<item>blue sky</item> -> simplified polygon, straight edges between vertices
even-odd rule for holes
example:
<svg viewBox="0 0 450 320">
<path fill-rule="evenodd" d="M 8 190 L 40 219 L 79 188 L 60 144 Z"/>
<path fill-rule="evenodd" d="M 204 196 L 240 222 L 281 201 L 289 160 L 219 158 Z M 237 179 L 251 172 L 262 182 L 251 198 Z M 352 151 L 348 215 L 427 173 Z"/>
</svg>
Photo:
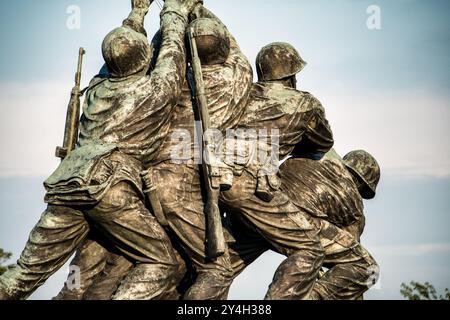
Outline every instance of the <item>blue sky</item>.
<svg viewBox="0 0 450 320">
<path fill-rule="evenodd" d="M 335 134 L 337 150 L 342 154 L 354 149 L 363 148 L 374 154 L 381 164 L 383 175 L 377 198 L 366 203 L 367 227 L 363 242 L 379 261 L 382 273 L 379 288 L 370 292 L 368 298 L 399 299 L 399 283 L 411 280 L 432 281 L 439 288 L 450 287 L 450 247 L 449 228 L 450 150 L 448 141 L 450 108 L 450 24 L 449 20 L 450 2 L 445 0 L 367 0 L 245 0 L 205 0 L 205 4 L 223 20 L 237 39 L 242 49 L 252 62 L 261 47 L 272 41 L 287 41 L 296 46 L 308 65 L 299 77 L 299 87 L 312 93 L 322 101 Z M 61 143 L 66 107 L 76 65 L 78 47 L 83 46 L 87 49 L 83 79 L 85 85 L 102 65 L 100 45 L 104 36 L 128 15 L 130 0 L 45 0 L 39 1 L 17 0 L 0 2 L 0 38 L 2 45 L 0 58 L 0 246 L 18 255 L 30 230 L 44 208 L 42 181 L 59 163 L 53 156 L 55 146 Z M 281 257 L 268 253 L 245 272 L 233 285 L 231 298 L 261 298 Z M 55 294 L 63 281 L 66 270 L 62 270 L 35 294 L 35 298 L 48 298 Z M 381 10 L 381 30 L 370 30 L 366 27 L 367 7 L 377 4 Z M 70 30 L 65 26 L 69 15 L 65 12 L 70 5 L 77 5 L 81 11 L 81 30 Z M 157 30 L 159 8 L 154 4 L 146 25 L 150 35 Z"/>
</svg>

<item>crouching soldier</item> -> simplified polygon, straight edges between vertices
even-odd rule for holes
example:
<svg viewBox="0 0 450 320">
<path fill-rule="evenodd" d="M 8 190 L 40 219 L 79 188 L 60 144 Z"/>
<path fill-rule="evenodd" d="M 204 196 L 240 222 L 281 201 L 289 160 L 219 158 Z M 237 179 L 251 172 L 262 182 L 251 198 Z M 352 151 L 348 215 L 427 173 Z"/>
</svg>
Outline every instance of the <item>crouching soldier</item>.
<svg viewBox="0 0 450 320">
<path fill-rule="evenodd" d="M 290 158 L 281 166 L 280 171 L 283 191 L 287 193 L 297 207 L 310 216 L 314 224 L 320 231 L 319 235 L 325 254 L 323 266 L 329 270 L 317 280 L 308 299 L 357 299 L 376 282 L 378 273 L 378 266 L 369 253 L 359 243 L 359 239 L 364 227 L 363 203 L 362 199 L 372 199 L 375 195 L 376 187 L 380 177 L 380 169 L 375 159 L 365 151 L 353 151 L 346 155 L 342 160 L 333 149 L 319 161 L 303 158 Z M 233 266 L 237 275 L 264 252 L 271 249 L 269 244 L 257 234 L 234 228 L 233 232 L 236 242 L 230 247 Z"/>
<path fill-rule="evenodd" d="M 378 266 L 367 250 L 360 245 L 359 240 L 365 225 L 363 199 L 371 199 L 375 197 L 377 184 L 380 178 L 380 168 L 375 158 L 365 151 L 359 150 L 350 152 L 342 159 L 332 150 L 320 161 L 312 161 L 308 159 L 296 158 L 290 159 L 282 165 L 281 170 L 283 188 L 297 206 L 315 218 L 315 222 L 322 230 L 320 235 L 325 252 L 324 267 L 329 270 L 316 282 L 312 298 L 317 299 L 357 299 L 376 282 L 378 274 Z"/>
</svg>

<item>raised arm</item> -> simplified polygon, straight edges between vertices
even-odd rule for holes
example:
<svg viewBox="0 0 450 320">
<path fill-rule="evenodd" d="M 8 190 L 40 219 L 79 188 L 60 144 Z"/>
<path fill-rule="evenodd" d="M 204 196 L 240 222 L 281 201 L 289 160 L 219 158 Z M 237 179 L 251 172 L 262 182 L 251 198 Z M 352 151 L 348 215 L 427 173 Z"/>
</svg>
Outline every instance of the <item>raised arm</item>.
<svg viewBox="0 0 450 320">
<path fill-rule="evenodd" d="M 127 19 L 124 19 L 123 26 L 128 27 L 134 30 L 147 36 L 147 33 L 144 27 L 144 21 L 147 14 L 150 6 L 154 0 L 132 0 L 132 10 Z"/>
<path fill-rule="evenodd" d="M 164 7 L 160 14 L 161 20 L 160 24 L 161 40 L 161 47 L 156 62 L 148 80 L 142 86 L 138 91 L 134 93 L 135 100 L 144 103 L 153 109 L 157 106 L 161 108 L 175 103 L 180 93 L 186 70 L 186 53 L 184 39 L 185 31 L 188 21 L 188 17 L 195 5 L 203 2 L 200 0 L 166 0 Z"/>
</svg>

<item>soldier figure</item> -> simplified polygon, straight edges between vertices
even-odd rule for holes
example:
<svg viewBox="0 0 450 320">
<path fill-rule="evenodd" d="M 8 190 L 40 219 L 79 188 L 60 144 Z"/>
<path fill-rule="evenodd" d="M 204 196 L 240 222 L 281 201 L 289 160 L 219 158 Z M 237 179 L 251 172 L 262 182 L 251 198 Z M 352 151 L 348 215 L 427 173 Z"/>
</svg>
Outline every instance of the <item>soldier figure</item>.
<svg viewBox="0 0 450 320">
<path fill-rule="evenodd" d="M 313 216 L 324 219 L 337 226 L 349 232 L 359 242 L 364 229 L 365 223 L 363 199 L 369 200 L 374 198 L 380 177 L 380 168 L 375 158 L 365 151 L 361 150 L 352 151 L 342 158 L 333 149 L 325 155 L 321 161 L 312 161 L 302 158 L 290 158 L 280 168 L 283 188 L 297 206 L 302 208 Z"/>
<path fill-rule="evenodd" d="M 153 180 L 157 186 L 162 206 L 169 229 L 192 265 L 197 275 L 194 283 L 184 295 L 184 299 L 226 299 L 233 275 L 228 252 L 214 260 L 209 259 L 205 242 L 206 234 L 205 209 L 204 203 L 205 199 L 200 168 L 196 159 L 201 159 L 197 152 L 195 137 L 203 133 L 196 133 L 195 118 L 190 90 L 187 81 L 175 111 L 171 129 L 174 137 L 183 130 L 188 138 L 190 149 L 195 151 L 186 159 L 175 159 L 180 142 L 176 139 L 167 140 L 158 157 L 159 163 L 153 166 Z M 201 61 L 206 95 L 212 126 L 223 133 L 236 124 L 243 112 L 252 82 L 253 73 L 249 61 L 241 51 L 236 41 L 219 19 L 206 9 L 202 8 L 200 15 L 191 25 L 196 35 L 199 56 Z"/>
<path fill-rule="evenodd" d="M 126 278 L 116 294 L 114 299 L 135 299 L 155 297 L 164 291 L 171 291 L 177 285 L 180 265 L 167 235 L 144 205 L 141 176 L 141 170 L 151 164 L 169 129 L 168 119 L 180 93 L 185 72 L 186 56 L 184 37 L 188 16 L 200 0 L 166 0 L 161 16 L 162 46 L 155 69 L 149 77 L 147 73 L 152 56 L 152 49 L 143 31 L 143 22 L 152 0 L 133 0 L 133 11 L 123 25 L 107 35 L 102 46 L 103 55 L 110 73 L 108 78 L 96 77 L 91 81 L 85 101 L 78 147 L 68 155 L 55 172 L 46 182 L 48 207 L 33 230 L 16 267 L 8 271 L 0 277 L 0 299 L 25 299 L 63 265 L 87 235 L 90 229 L 94 228 L 121 253 L 136 264 L 136 268 Z"/>
<path fill-rule="evenodd" d="M 282 190 L 287 193 L 298 208 L 310 215 L 315 225 L 320 231 L 319 236 L 326 255 L 322 265 L 329 270 L 317 280 L 308 299 L 320 300 L 325 299 L 357 299 L 377 280 L 378 266 L 369 253 L 359 243 L 359 239 L 364 227 L 363 203 L 361 198 L 370 199 L 374 197 L 377 184 L 380 177 L 380 169 L 375 159 L 365 151 L 354 151 L 345 156 L 343 161 L 332 149 L 320 162 L 304 158 L 290 158 L 280 168 L 282 183 Z M 241 229 L 232 230 L 237 242 L 230 247 L 233 266 L 237 276 L 263 253 L 272 247 L 257 234 Z"/>
<path fill-rule="evenodd" d="M 264 148 L 264 138 L 271 138 L 272 142 L 266 148 L 277 153 L 267 158 L 283 158 L 292 154 L 306 154 L 314 158 L 321 158 L 333 145 L 333 137 L 323 108 L 319 101 L 309 93 L 296 90 L 296 74 L 302 70 L 305 64 L 298 53 L 291 45 L 284 43 L 273 43 L 263 48 L 257 56 L 257 70 L 260 81 L 252 86 L 246 112 L 238 125 L 245 137 L 243 141 L 237 133 L 235 141 L 226 141 L 224 150 L 230 150 L 226 143 L 235 143 L 241 156 L 237 158 L 234 164 L 235 174 L 233 186 L 229 191 L 222 192 L 221 201 L 224 209 L 233 222 L 232 228 L 243 228 L 263 239 L 275 251 L 288 257 L 277 270 L 272 283 L 266 295 L 266 299 L 303 299 L 308 298 L 323 262 L 323 251 L 317 229 L 308 215 L 297 208 L 287 195 L 280 188 L 280 181 L 277 175 L 278 162 L 269 160 L 271 165 L 252 160 L 240 147 L 249 145 L 248 151 L 253 148 L 252 144 L 257 144 L 260 151 Z M 246 136 L 245 130 L 263 130 L 264 134 L 253 141 Z"/>
<path fill-rule="evenodd" d="M 317 282 L 314 288 L 313 299 L 357 299 L 371 286 L 376 283 L 378 275 L 378 267 L 375 261 L 367 251 L 359 243 L 365 224 L 362 199 L 371 199 L 375 197 L 377 184 L 380 178 L 380 168 L 376 160 L 367 152 L 360 150 L 349 152 L 342 160 L 333 150 L 320 161 L 316 162 L 305 159 L 289 159 L 281 168 L 282 180 L 284 188 L 296 205 L 315 217 L 315 223 L 321 227 L 321 239 L 325 252 L 324 265 L 328 270 Z"/>
</svg>

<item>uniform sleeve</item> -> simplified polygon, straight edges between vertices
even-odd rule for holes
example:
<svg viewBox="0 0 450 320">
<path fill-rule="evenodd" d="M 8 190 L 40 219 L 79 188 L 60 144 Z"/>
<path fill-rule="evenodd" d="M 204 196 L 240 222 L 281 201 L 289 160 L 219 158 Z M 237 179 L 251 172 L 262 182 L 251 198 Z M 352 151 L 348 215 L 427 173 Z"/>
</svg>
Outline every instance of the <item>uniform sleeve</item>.
<svg viewBox="0 0 450 320">
<path fill-rule="evenodd" d="M 304 134 L 301 141 L 295 146 L 294 154 L 297 156 L 319 160 L 333 147 L 334 143 L 333 134 L 331 128 L 325 115 L 325 110 L 319 101 L 315 98 L 311 96 L 310 99 L 311 108 L 306 113 Z"/>
<path fill-rule="evenodd" d="M 243 53 L 240 48 L 236 40 L 219 18 L 212 13 L 208 9 L 204 8 L 204 17 L 213 19 L 223 25 L 227 33 L 230 40 L 230 51 L 229 56 L 224 65 L 234 70 L 233 74 L 233 78 L 234 90 L 233 95 L 236 99 L 235 104 L 239 103 L 246 98 L 249 92 L 253 82 L 253 71 L 250 63 L 248 59 Z"/>
<path fill-rule="evenodd" d="M 123 22 L 123 26 L 126 27 L 130 28 L 137 32 L 141 33 L 147 37 L 147 33 L 144 27 L 144 20 L 146 15 L 148 11 L 148 9 L 143 9 L 133 8 L 129 16 Z"/>
<path fill-rule="evenodd" d="M 150 111 L 158 111 L 155 109 L 161 109 L 167 106 L 174 106 L 181 93 L 181 89 L 186 70 L 186 54 L 184 40 L 186 21 L 177 14 L 171 12 L 167 12 L 161 18 L 161 45 L 155 66 L 150 75 L 144 83 L 134 93 L 134 98 L 137 103 L 142 105 L 143 112 Z M 164 112 L 168 116 L 170 112 Z"/>
<path fill-rule="evenodd" d="M 366 216 L 362 215 L 359 220 L 355 221 L 353 224 L 346 226 L 343 227 L 344 230 L 348 232 L 359 242 L 360 242 L 360 237 L 361 237 L 365 227 L 365 217 Z"/>
<path fill-rule="evenodd" d="M 226 80 L 229 85 L 227 89 L 229 92 L 229 109 L 235 109 L 235 106 L 242 106 L 246 104 L 253 82 L 253 72 L 251 64 L 248 59 L 241 50 L 234 37 L 220 19 L 210 11 L 204 7 L 200 10 L 200 16 L 203 18 L 207 18 L 215 20 L 224 27 L 230 40 L 230 53 L 220 72 L 223 74 L 223 80 Z M 241 117 L 245 109 L 243 107 L 236 110 L 239 114 L 235 114 L 232 122 L 224 125 L 229 127 L 236 125 L 236 121 Z"/>
</svg>

